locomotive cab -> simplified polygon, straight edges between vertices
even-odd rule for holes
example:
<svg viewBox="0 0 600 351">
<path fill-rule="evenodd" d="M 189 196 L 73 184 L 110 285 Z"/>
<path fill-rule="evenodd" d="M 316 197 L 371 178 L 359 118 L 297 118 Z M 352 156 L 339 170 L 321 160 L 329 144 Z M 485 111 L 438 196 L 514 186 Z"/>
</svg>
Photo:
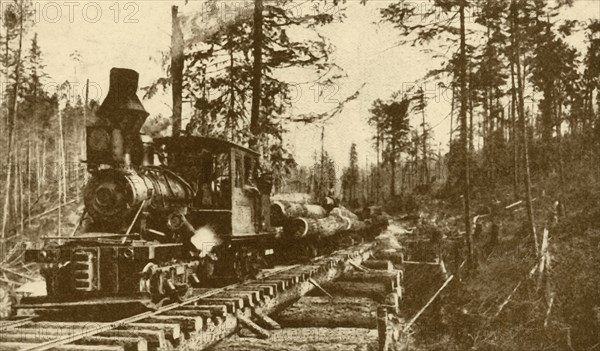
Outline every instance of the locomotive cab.
<svg viewBox="0 0 600 351">
<path fill-rule="evenodd" d="M 155 140 L 155 149 L 160 163 L 181 176 L 194 190 L 194 198 L 186 216 L 195 228 L 209 226 L 221 235 L 223 239 L 238 240 L 259 235 L 273 235 L 270 225 L 269 201 L 270 189 L 268 174 L 259 174 L 259 154 L 252 150 L 224 140 L 202 137 L 179 137 L 177 138 L 163 138 Z"/>
</svg>

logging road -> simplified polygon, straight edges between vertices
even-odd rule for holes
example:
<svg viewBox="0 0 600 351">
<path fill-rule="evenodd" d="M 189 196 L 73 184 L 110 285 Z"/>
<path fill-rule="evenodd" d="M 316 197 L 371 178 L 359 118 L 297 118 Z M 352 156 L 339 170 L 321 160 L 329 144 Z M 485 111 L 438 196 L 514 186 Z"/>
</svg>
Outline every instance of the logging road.
<svg viewBox="0 0 600 351">
<path fill-rule="evenodd" d="M 0 350 L 76 350 L 80 351 L 121 350 L 160 350 L 170 348 L 182 350 L 204 350 L 243 327 L 262 337 L 267 336 L 275 324 L 268 316 L 284 308 L 314 288 L 316 284 L 326 284 L 354 265 L 360 264 L 372 254 L 374 243 L 353 246 L 313 260 L 309 264 L 293 266 L 264 274 L 258 279 L 217 289 L 194 289 L 191 297 L 180 303 L 165 306 L 155 311 L 147 312 L 109 323 L 83 322 L 76 323 L 48 321 L 38 317 L 19 318 L 0 321 Z"/>
</svg>

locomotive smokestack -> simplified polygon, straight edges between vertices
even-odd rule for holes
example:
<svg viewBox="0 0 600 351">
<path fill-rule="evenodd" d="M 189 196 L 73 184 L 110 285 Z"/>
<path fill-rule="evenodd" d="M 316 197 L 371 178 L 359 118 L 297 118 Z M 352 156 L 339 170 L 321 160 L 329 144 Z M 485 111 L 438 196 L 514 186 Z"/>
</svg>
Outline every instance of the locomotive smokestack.
<svg viewBox="0 0 600 351">
<path fill-rule="evenodd" d="M 112 68 L 110 72 L 110 83 L 109 90 L 105 99 L 97 112 L 98 117 L 104 118 L 110 122 L 113 128 L 112 135 L 112 151 L 113 157 L 119 166 L 129 167 L 131 162 L 131 153 L 136 143 L 140 143 L 139 136 L 139 132 L 144 122 L 148 115 L 137 95 L 138 83 L 139 76 L 137 72 L 131 69 L 117 68 Z"/>
</svg>

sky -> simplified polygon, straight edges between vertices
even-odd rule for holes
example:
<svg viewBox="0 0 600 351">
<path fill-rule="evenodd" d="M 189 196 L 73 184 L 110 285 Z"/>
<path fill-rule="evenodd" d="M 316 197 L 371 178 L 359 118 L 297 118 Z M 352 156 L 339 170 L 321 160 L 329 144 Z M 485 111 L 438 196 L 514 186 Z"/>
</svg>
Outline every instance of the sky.
<svg viewBox="0 0 600 351">
<path fill-rule="evenodd" d="M 292 115 L 329 110 L 360 89 L 359 98 L 347 104 L 342 112 L 325 124 L 324 146 L 342 169 L 348 162 L 350 145 L 356 142 L 360 162 L 375 162 L 372 138 L 373 131 L 367 124 L 371 104 L 376 98 L 389 99 L 392 93 L 409 91 L 430 69 L 438 68 L 443 62 L 432 58 L 419 47 L 398 46 L 398 32 L 389 24 L 380 22 L 379 10 L 389 4 L 389 0 L 370 0 L 363 6 L 356 0 L 349 0 L 335 8 L 330 1 L 320 9 L 332 13 L 344 12 L 347 18 L 318 29 L 336 46 L 330 60 L 343 68 L 345 76 L 331 86 L 305 82 L 311 77 L 293 73 L 285 76 L 287 82 L 294 83 L 295 94 L 291 111 Z M 182 1 L 147 0 L 143 1 L 44 1 L 34 2 L 36 14 L 34 19 L 48 74 L 48 90 L 68 79 L 73 87 L 72 96 L 83 95 L 86 79 L 90 80 L 90 99 L 102 100 L 108 89 L 109 70 L 113 67 L 124 67 L 134 69 L 140 73 L 140 86 L 145 86 L 164 74 L 160 61 L 162 52 L 168 51 L 171 31 L 171 5 L 178 5 L 184 14 L 205 10 L 203 2 L 191 0 L 186 4 Z M 428 82 L 423 87 L 429 99 L 426 114 L 427 123 L 432 127 L 435 148 L 447 149 L 450 126 L 449 118 L 451 93 L 434 82 Z M 296 159 L 301 165 L 309 165 L 315 152 L 321 149 L 321 126 L 295 124 L 287 126 L 286 140 Z M 575 0 L 575 7 L 565 10 L 561 18 L 585 20 L 592 18 L 600 19 L 600 0 Z M 171 97 L 167 94 L 143 103 L 151 115 L 169 115 Z M 311 10 L 309 1 L 297 1 L 298 6 L 289 8 L 299 15 Z M 581 50 L 585 49 L 582 32 L 568 39 Z M 219 20 L 226 21 L 232 16 L 224 7 Z M 412 125 L 418 125 L 420 116 L 413 116 Z M 219 25 L 209 21 L 207 27 Z M 450 57 L 454 48 L 444 54 Z M 73 60 L 74 52 L 79 59 Z M 246 3 L 241 0 L 240 8 Z"/>
</svg>

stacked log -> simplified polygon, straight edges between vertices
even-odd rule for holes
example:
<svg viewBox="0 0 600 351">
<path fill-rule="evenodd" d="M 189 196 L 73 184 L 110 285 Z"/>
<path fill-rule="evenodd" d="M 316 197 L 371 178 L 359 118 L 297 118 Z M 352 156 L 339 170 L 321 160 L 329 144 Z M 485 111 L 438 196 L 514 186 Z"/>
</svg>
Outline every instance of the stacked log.
<svg viewBox="0 0 600 351">
<path fill-rule="evenodd" d="M 297 239 L 304 238 L 323 239 L 337 234 L 341 232 L 349 230 L 352 226 L 352 224 L 349 220 L 336 216 L 331 216 L 319 219 L 305 218 L 296 218 L 289 221 L 284 227 L 284 233 L 290 237 Z"/>
<path fill-rule="evenodd" d="M 376 233 L 388 225 L 387 216 L 381 212 L 371 211 L 373 215 L 368 219 L 362 220 L 354 213 L 342 206 L 338 206 L 328 213 L 323 207 L 317 205 L 281 200 L 273 202 L 271 206 L 271 224 L 274 226 L 281 226 L 285 235 L 289 238 L 299 239 L 303 238 L 318 239 L 327 238 L 338 234 L 351 232 L 360 236 L 364 236 L 370 233 Z"/>
<path fill-rule="evenodd" d="M 330 212 L 330 215 L 334 215 L 340 217 L 344 217 L 350 219 L 350 220 L 355 222 L 359 221 L 359 220 L 358 216 L 344 207 L 343 206 L 339 206 L 335 208 Z"/>
<path fill-rule="evenodd" d="M 327 217 L 327 213 L 324 208 L 318 205 L 279 200 L 280 201 L 274 201 L 271 206 L 271 224 L 274 226 L 284 226 L 287 222 L 296 218 L 302 218 L 319 219 Z"/>
</svg>

